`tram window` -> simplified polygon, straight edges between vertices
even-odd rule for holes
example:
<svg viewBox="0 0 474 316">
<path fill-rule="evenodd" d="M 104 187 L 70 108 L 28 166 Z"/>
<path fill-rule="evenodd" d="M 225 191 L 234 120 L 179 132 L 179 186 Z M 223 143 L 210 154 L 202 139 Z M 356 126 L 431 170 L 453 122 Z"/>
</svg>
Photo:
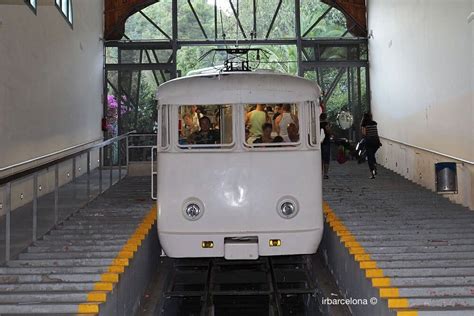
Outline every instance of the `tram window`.
<svg viewBox="0 0 474 316">
<path fill-rule="evenodd" d="M 300 138 L 300 130 L 298 118 L 298 106 L 295 104 L 248 104 L 244 106 L 245 145 L 255 145 L 255 147 L 264 146 L 258 144 L 267 144 L 263 147 L 268 147 L 289 145 L 293 145 L 299 142 Z"/>
<path fill-rule="evenodd" d="M 163 149 L 168 147 L 170 142 L 169 139 L 169 135 L 168 130 L 170 125 L 169 124 L 169 113 L 168 115 L 169 106 L 165 105 L 162 105 L 161 108 L 161 146 Z"/>
<path fill-rule="evenodd" d="M 221 148 L 231 146 L 233 142 L 232 125 L 232 107 L 229 105 L 188 105 L 184 106 L 180 106 L 178 112 L 179 128 L 178 132 L 179 146 L 184 149 L 191 148 Z M 203 145 L 212 145 L 210 146 L 201 146 Z"/>
<path fill-rule="evenodd" d="M 319 108 L 315 102 L 310 102 L 308 109 L 309 111 L 309 116 L 308 114 L 309 120 L 309 128 L 310 126 L 309 134 L 309 145 L 312 146 L 317 146 L 318 135 L 318 131 L 317 124 L 319 120 L 319 118 L 317 114 L 319 113 Z"/>
</svg>

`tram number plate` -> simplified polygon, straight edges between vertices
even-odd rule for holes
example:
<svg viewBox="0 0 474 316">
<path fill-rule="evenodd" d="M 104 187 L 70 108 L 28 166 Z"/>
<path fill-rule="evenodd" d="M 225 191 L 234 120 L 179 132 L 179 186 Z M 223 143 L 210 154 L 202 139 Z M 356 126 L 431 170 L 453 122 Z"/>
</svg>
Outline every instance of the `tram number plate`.
<svg viewBox="0 0 474 316">
<path fill-rule="evenodd" d="M 225 259 L 230 260 L 255 260 L 259 258 L 258 249 L 258 240 L 247 240 L 227 239 L 226 237 L 224 251 L 224 255 Z"/>
</svg>

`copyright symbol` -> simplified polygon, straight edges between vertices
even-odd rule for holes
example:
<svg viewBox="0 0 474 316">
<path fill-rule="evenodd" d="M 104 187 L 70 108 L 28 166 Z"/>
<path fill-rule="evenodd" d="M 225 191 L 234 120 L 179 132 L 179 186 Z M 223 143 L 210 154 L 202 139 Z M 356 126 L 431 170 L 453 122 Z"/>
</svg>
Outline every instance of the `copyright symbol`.
<svg viewBox="0 0 474 316">
<path fill-rule="evenodd" d="M 370 304 L 372 305 L 376 305 L 378 301 L 376 297 L 372 297 L 371 299 L 370 297 Z"/>
</svg>

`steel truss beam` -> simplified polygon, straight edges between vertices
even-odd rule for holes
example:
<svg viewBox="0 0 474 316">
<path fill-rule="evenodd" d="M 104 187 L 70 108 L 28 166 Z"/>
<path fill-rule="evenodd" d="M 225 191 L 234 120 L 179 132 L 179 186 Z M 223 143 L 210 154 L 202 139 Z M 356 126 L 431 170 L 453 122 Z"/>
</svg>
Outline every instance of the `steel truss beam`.
<svg viewBox="0 0 474 316">
<path fill-rule="evenodd" d="M 160 50 L 167 49 L 172 49 L 172 41 L 160 40 L 162 41 L 108 41 L 104 43 L 105 47 L 116 47 L 123 50 L 154 49 Z M 351 46 L 363 44 L 367 44 L 368 43 L 367 39 L 361 38 L 327 38 L 323 39 L 301 39 L 302 47 L 313 47 L 315 44 L 329 46 Z M 176 42 L 179 48 L 186 46 L 207 46 L 211 45 L 215 46 L 222 45 L 232 46 L 236 43 L 234 41 L 220 40 L 177 40 Z M 298 40 L 297 37 L 293 39 L 263 39 L 243 40 L 239 40 L 239 45 L 273 45 L 277 44 L 286 45 L 296 45 Z"/>
<path fill-rule="evenodd" d="M 191 2 L 191 0 L 187 0 L 187 2 L 198 24 L 201 30 L 201 31 L 206 39 L 208 39 L 208 37 L 200 20 Z"/>
<path fill-rule="evenodd" d="M 307 37 L 333 9 L 339 9 L 331 4 L 326 11 L 312 23 L 310 27 L 302 32 L 301 27 L 300 0 L 294 0 L 295 38 L 275 39 L 270 38 L 283 4 L 283 0 L 278 0 L 277 5 L 268 28 L 259 32 L 266 34 L 264 38 L 257 39 L 257 0 L 252 0 L 253 28 L 247 35 L 239 16 L 239 0 L 228 0 L 232 14 L 236 24 L 237 32 L 242 34 L 243 40 L 226 40 L 223 28 L 222 31 L 222 39 L 218 39 L 219 27 L 219 10 L 217 6 L 217 0 L 214 0 L 214 38 L 208 36 L 201 20 L 191 0 L 186 0 L 203 36 L 201 39 L 181 40 L 178 36 L 178 0 L 172 0 L 171 21 L 172 33 L 168 34 L 151 18 L 142 11 L 138 11 L 157 31 L 167 39 L 154 41 L 133 41 L 124 35 L 129 41 L 106 41 L 103 46 L 111 48 L 116 47 L 119 51 L 119 60 L 117 64 L 105 64 L 105 74 L 109 71 L 118 71 L 118 86 L 114 87 L 106 77 L 104 91 L 107 91 L 107 83 L 118 96 L 125 95 L 130 103 L 137 111 L 140 89 L 139 81 L 136 88 L 137 97 L 132 98 L 123 85 L 122 76 L 128 79 L 128 72 L 135 71 L 139 73 L 137 80 L 141 80 L 141 71 L 152 71 L 153 77 L 157 85 L 167 80 L 178 76 L 177 65 L 177 51 L 183 47 L 202 46 L 230 47 L 235 46 L 264 46 L 287 45 L 295 46 L 297 54 L 298 75 L 303 76 L 308 72 L 315 71 L 318 83 L 323 84 L 324 68 L 336 68 L 337 72 L 327 89 L 324 101 L 328 102 L 344 75 L 351 69 L 357 69 L 357 71 L 348 75 L 348 84 L 351 85 L 349 93 L 354 94 L 349 96 L 348 102 L 356 101 L 361 106 L 360 68 L 365 67 L 366 93 L 370 92 L 367 54 L 368 40 L 364 38 L 349 38 L 345 37 L 356 27 L 355 23 L 348 27 L 340 37 L 334 38 L 311 38 Z M 341 48 L 347 51 L 344 59 L 332 60 L 321 57 L 328 48 Z M 122 51 L 130 51 L 135 50 L 140 57 L 140 63 L 122 63 L 121 55 Z M 170 55 L 159 61 L 158 52 L 168 51 Z M 119 122 L 121 119 L 120 108 L 118 112 Z M 370 110 L 370 97 L 368 100 Z M 353 81 L 357 78 L 357 82 Z"/>
<path fill-rule="evenodd" d="M 151 64 L 145 63 L 124 63 L 120 64 L 108 64 L 105 66 L 105 70 L 108 71 L 131 71 L 135 70 L 139 71 L 146 70 L 162 70 L 169 71 L 171 72 L 174 66 L 173 64 L 169 63 L 149 63 Z"/>
<path fill-rule="evenodd" d="M 268 39 L 273 28 L 274 23 L 280 10 L 282 3 L 283 0 L 279 0 L 277 7 L 273 16 L 267 32 L 265 38 L 266 39 Z"/>
<path fill-rule="evenodd" d="M 241 31 L 244 38 L 247 39 L 246 33 L 245 32 L 242 26 L 241 22 L 239 18 L 239 15 L 235 8 L 232 0 L 229 0 L 230 5 L 234 16 L 238 24 L 238 26 L 240 30 Z M 240 0 L 236 0 L 238 1 Z"/>
<path fill-rule="evenodd" d="M 170 40 L 171 40 L 171 37 L 164 31 L 150 18 L 141 10 L 138 12 L 143 16 L 144 16 L 146 20 L 150 22 L 158 31 Z"/>
<path fill-rule="evenodd" d="M 331 6 L 309 27 L 303 35 L 302 37 L 305 37 L 319 24 L 324 18 L 332 9 L 333 7 Z"/>
<path fill-rule="evenodd" d="M 302 62 L 302 67 L 304 71 L 312 70 L 316 68 L 326 68 L 330 67 L 334 68 L 345 67 L 343 68 L 352 67 L 368 67 L 368 62 L 366 61 L 342 61 L 334 60 L 336 61 L 329 60 L 327 61 L 306 61 Z"/>
</svg>

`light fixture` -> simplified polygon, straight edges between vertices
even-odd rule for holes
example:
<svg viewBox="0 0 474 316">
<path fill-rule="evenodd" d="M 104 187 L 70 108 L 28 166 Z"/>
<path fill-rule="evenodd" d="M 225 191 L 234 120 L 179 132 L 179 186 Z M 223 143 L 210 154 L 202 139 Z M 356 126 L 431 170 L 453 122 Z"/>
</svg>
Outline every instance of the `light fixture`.
<svg viewBox="0 0 474 316">
<path fill-rule="evenodd" d="M 185 218 L 191 221 L 193 221 L 197 220 L 203 216 L 204 210 L 204 206 L 202 202 L 198 199 L 196 198 L 190 198 L 186 200 L 185 200 L 183 204 L 183 214 Z"/>
<path fill-rule="evenodd" d="M 290 219 L 296 216 L 299 210 L 299 206 L 296 199 L 293 197 L 289 196 L 285 196 L 280 199 L 277 204 L 277 211 L 280 216 L 286 219 Z"/>
</svg>

